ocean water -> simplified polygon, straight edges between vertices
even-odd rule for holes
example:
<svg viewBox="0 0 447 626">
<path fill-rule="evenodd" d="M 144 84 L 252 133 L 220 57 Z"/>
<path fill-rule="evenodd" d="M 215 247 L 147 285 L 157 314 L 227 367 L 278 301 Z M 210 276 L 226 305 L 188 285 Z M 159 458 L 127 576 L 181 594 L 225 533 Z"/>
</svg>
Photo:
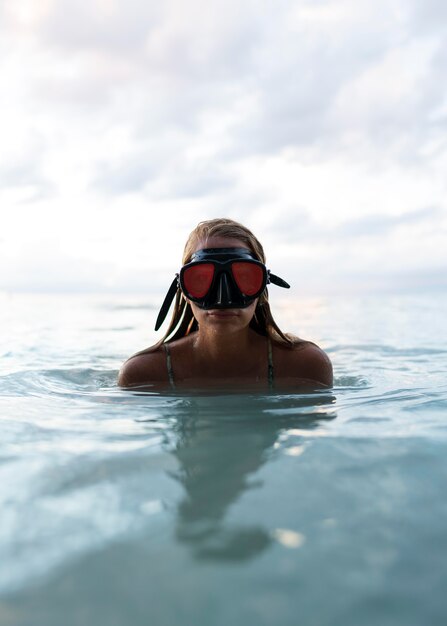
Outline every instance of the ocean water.
<svg viewBox="0 0 447 626">
<path fill-rule="evenodd" d="M 154 342 L 152 329 L 159 300 L 141 296 L 101 296 L 0 294 L 0 626 L 144 625 L 159 626 L 297 625 L 312 626 L 445 626 L 447 619 L 447 296 L 424 294 L 282 300 L 274 304 L 280 326 L 317 342 L 328 351 L 334 364 L 335 382 L 333 390 L 302 394 L 157 394 L 117 389 L 115 382 L 118 368 L 127 355 Z"/>
</svg>

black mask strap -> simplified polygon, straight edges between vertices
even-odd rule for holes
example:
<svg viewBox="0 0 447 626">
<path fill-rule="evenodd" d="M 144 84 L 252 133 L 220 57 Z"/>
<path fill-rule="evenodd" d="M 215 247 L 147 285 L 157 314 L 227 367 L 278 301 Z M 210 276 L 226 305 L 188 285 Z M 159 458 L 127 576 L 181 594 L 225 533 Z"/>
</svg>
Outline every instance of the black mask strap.
<svg viewBox="0 0 447 626">
<path fill-rule="evenodd" d="M 160 310 L 157 318 L 155 327 L 155 331 L 157 331 L 163 323 L 167 315 L 178 288 L 178 275 L 176 275 L 167 293 Z"/>
<path fill-rule="evenodd" d="M 284 280 L 268 271 L 268 282 L 272 283 L 280 287 L 286 288 L 290 288 L 290 285 L 285 281 Z"/>
</svg>

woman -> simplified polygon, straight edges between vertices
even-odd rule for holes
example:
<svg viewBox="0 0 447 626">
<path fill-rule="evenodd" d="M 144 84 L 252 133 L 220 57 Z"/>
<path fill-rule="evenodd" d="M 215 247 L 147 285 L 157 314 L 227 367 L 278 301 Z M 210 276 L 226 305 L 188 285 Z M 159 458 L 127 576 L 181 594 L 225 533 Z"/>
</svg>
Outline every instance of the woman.
<svg viewBox="0 0 447 626">
<path fill-rule="evenodd" d="M 124 387 L 149 386 L 157 388 L 188 389 L 209 387 L 271 389 L 275 388 L 330 387 L 333 379 L 331 363 L 327 355 L 315 344 L 282 332 L 276 324 L 270 311 L 266 285 L 271 283 L 288 288 L 288 283 L 266 270 L 263 246 L 246 227 L 230 219 L 215 219 L 199 223 L 189 237 L 184 250 L 183 266 L 173 282 L 160 311 L 155 329 L 161 326 L 175 296 L 174 310 L 170 324 L 164 336 L 157 344 L 135 354 L 124 363 L 119 374 L 118 384 Z"/>
</svg>

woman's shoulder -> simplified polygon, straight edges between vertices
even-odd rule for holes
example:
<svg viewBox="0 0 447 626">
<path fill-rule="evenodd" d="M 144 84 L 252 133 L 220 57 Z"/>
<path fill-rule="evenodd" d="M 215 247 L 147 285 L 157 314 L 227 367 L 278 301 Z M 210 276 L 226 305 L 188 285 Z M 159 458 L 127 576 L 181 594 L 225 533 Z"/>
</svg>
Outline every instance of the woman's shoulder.
<svg viewBox="0 0 447 626">
<path fill-rule="evenodd" d="M 168 353 L 174 352 L 176 361 L 181 361 L 188 357 L 193 337 L 189 335 L 176 340 L 167 342 L 160 342 L 131 356 L 121 367 L 118 377 L 118 385 L 124 387 L 135 386 L 156 383 L 169 383 L 168 360 Z"/>
<path fill-rule="evenodd" d="M 119 371 L 118 380 L 118 385 L 124 387 L 137 386 L 156 382 L 165 381 L 167 377 L 166 362 L 166 354 L 162 345 L 137 353 L 126 360 Z"/>
<path fill-rule="evenodd" d="M 333 371 L 332 364 L 329 357 L 318 345 L 311 341 L 304 340 L 288 334 L 289 339 L 293 342 L 288 346 L 283 346 L 279 345 L 275 351 L 275 371 L 278 371 L 278 376 L 286 378 L 292 377 L 303 381 L 314 382 L 330 387 L 333 383 Z"/>
</svg>

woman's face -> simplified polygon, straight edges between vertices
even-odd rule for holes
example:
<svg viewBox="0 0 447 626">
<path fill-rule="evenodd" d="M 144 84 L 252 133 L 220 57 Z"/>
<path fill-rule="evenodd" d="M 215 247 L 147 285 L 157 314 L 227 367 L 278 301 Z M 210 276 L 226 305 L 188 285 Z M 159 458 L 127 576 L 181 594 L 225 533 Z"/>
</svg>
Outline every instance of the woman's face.
<svg viewBox="0 0 447 626">
<path fill-rule="evenodd" d="M 193 301 L 189 300 L 194 316 L 200 327 L 208 327 L 217 330 L 221 329 L 225 331 L 238 330 L 248 326 L 254 314 L 258 301 L 257 297 L 250 305 L 245 308 L 210 309 L 206 310 L 199 308 Z M 245 243 L 238 239 L 219 236 L 214 236 L 198 243 L 194 251 L 196 252 L 205 248 L 244 248 L 250 250 Z"/>
</svg>

